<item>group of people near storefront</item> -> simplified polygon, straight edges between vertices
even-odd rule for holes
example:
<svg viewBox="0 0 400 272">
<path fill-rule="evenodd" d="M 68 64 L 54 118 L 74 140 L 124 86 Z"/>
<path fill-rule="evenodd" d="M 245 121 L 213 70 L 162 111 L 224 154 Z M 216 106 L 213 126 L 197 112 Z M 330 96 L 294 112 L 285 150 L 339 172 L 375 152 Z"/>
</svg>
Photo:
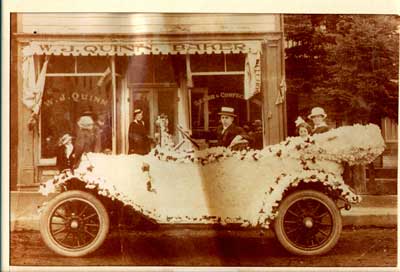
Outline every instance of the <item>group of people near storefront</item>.
<svg viewBox="0 0 400 272">
<path fill-rule="evenodd" d="M 59 139 L 56 157 L 56 165 L 60 171 L 67 169 L 73 169 L 77 167 L 83 154 L 90 152 L 96 152 L 111 153 L 111 128 L 105 124 L 104 116 L 97 116 L 91 111 L 86 111 L 81 114 L 76 124 L 77 126 L 76 137 L 71 136 L 69 133 L 65 134 Z"/>
<path fill-rule="evenodd" d="M 60 171 L 67 169 L 73 169 L 77 167 L 83 154 L 90 152 L 100 152 L 111 153 L 111 149 L 103 150 L 98 146 L 103 137 L 101 121 L 95 123 L 90 113 L 83 113 L 77 123 L 78 129 L 76 135 L 75 143 L 73 145 L 73 137 L 68 134 L 63 135 L 58 142 L 59 148 L 57 154 L 57 166 Z M 231 107 L 223 106 L 218 114 L 220 117 L 220 124 L 216 131 L 218 145 L 236 150 L 246 148 L 259 149 L 263 149 L 263 133 L 262 124 L 260 120 L 254 123 L 255 130 L 249 132 L 234 123 L 236 117 L 235 110 Z M 133 120 L 130 125 L 128 134 L 129 146 L 129 154 L 135 154 L 144 155 L 149 153 L 151 148 L 152 143 L 148 136 L 147 129 L 143 119 L 143 111 L 140 109 L 135 109 L 133 115 Z M 329 128 L 325 121 L 327 115 L 322 107 L 314 107 L 308 117 L 312 121 L 313 127 L 300 117 L 295 121 L 296 125 L 296 131 L 299 136 L 306 138 L 310 135 L 327 132 Z"/>
</svg>

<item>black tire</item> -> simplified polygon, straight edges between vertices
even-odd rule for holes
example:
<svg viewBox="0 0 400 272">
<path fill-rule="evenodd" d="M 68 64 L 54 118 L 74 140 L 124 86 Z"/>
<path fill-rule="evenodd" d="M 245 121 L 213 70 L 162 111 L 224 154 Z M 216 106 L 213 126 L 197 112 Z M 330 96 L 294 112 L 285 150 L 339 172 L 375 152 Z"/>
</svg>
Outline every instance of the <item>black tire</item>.
<svg viewBox="0 0 400 272">
<path fill-rule="evenodd" d="M 312 190 L 303 190 L 294 193 L 283 199 L 278 209 L 278 214 L 274 222 L 274 228 L 277 239 L 286 250 L 297 255 L 321 255 L 326 253 L 332 249 L 338 241 L 342 230 L 342 221 L 340 212 L 333 200 L 326 195 L 320 192 Z"/>
<path fill-rule="evenodd" d="M 40 231 L 43 240 L 48 247 L 55 252 L 61 255 L 71 257 L 80 257 L 91 253 L 98 249 L 104 241 L 108 233 L 110 223 L 107 211 L 102 203 L 94 196 L 86 192 L 77 190 L 71 190 L 58 195 L 47 204 L 40 218 Z"/>
</svg>

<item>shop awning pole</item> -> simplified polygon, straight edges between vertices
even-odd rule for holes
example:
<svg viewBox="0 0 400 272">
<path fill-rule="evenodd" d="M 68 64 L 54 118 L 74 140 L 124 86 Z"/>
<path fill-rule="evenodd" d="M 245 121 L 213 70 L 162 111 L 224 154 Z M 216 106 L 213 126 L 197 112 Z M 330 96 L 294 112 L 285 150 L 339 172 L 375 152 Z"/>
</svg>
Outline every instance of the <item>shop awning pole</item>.
<svg viewBox="0 0 400 272">
<path fill-rule="evenodd" d="M 115 64 L 115 58 L 113 55 L 110 59 L 111 65 L 111 69 L 112 89 L 112 111 L 113 109 L 112 116 L 112 153 L 116 155 L 116 149 L 117 145 L 116 138 L 117 129 L 116 123 L 117 121 L 116 116 L 117 118 L 117 113 L 116 86 Z"/>
</svg>

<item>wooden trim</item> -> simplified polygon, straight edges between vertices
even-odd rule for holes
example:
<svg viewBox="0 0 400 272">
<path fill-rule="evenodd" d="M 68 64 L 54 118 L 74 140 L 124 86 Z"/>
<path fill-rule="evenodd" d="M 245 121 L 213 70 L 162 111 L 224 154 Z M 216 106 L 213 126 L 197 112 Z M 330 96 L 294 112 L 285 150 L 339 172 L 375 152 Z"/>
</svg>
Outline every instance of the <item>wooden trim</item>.
<svg viewBox="0 0 400 272">
<path fill-rule="evenodd" d="M 50 41 L 53 40 L 64 40 L 62 39 L 80 41 L 120 41 L 124 39 L 123 41 L 136 41 L 139 39 L 148 39 L 154 41 L 156 40 L 161 42 L 164 41 L 191 41 L 214 40 L 228 41 L 253 40 L 272 40 L 281 38 L 282 31 L 278 31 L 274 32 L 263 32 L 241 33 L 207 33 L 209 32 L 190 34 L 175 33 L 161 34 L 157 33 L 147 34 L 125 34 L 121 33 L 103 34 L 89 34 L 85 33 L 73 34 L 41 34 L 19 33 L 12 33 L 16 37 L 18 42 L 32 42 L 30 41 L 45 39 Z"/>
<path fill-rule="evenodd" d="M 262 52 L 260 62 L 261 67 L 262 71 L 261 78 L 261 85 L 262 93 L 263 109 L 262 113 L 263 125 L 263 140 L 264 146 L 266 146 L 270 144 L 270 137 L 269 133 L 270 129 L 270 114 L 271 110 L 269 106 L 268 91 L 267 65 L 267 43 L 265 42 L 261 45 L 262 48 Z"/>
<path fill-rule="evenodd" d="M 130 88 L 178 88 L 178 85 L 175 83 L 127 83 L 127 87 Z"/>
<path fill-rule="evenodd" d="M 46 159 L 40 158 L 38 163 L 37 166 L 55 166 L 56 164 L 56 158 L 54 157 L 55 158 L 50 158 Z"/>
<path fill-rule="evenodd" d="M 243 71 L 233 71 L 229 72 L 192 72 L 192 76 L 202 76 L 219 75 L 243 75 L 246 73 Z"/>
<path fill-rule="evenodd" d="M 113 102 L 112 109 L 113 110 L 112 117 L 112 153 L 116 155 L 117 149 L 117 143 L 116 138 L 117 128 L 116 124 L 117 120 L 117 102 L 116 97 L 117 93 L 116 88 L 115 67 L 115 58 L 113 55 L 110 59 L 111 69 L 112 89 L 112 104 Z"/>
<path fill-rule="evenodd" d="M 104 75 L 104 73 L 46 73 L 46 77 L 92 77 L 100 77 Z M 115 73 L 115 76 L 119 77 L 122 75 Z"/>
</svg>

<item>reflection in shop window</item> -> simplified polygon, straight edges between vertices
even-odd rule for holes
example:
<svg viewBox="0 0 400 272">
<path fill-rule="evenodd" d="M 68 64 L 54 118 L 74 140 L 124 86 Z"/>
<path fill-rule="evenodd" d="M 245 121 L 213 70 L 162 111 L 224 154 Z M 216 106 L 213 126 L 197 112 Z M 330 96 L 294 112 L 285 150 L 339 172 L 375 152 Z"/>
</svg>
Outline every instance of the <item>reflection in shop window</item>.
<svg viewBox="0 0 400 272">
<path fill-rule="evenodd" d="M 101 77 L 85 77 L 47 77 L 42 104 L 41 112 L 40 141 L 41 158 L 53 158 L 56 154 L 58 139 L 67 132 L 75 137 L 77 128 L 76 122 L 82 113 L 88 111 L 92 112 L 93 118 L 96 123 L 97 134 L 99 138 L 100 150 L 105 151 L 112 149 L 111 100 L 111 87 L 109 83 L 100 87 L 96 86 Z"/>
</svg>

